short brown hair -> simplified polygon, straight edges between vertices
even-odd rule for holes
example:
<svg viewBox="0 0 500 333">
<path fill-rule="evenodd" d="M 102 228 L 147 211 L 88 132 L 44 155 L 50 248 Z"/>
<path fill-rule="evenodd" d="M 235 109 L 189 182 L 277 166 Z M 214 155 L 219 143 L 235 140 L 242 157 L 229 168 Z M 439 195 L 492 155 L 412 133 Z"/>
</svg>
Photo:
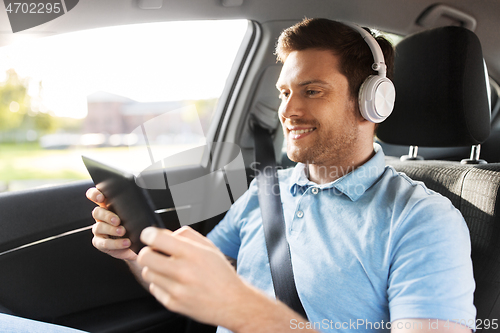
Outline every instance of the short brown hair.
<svg viewBox="0 0 500 333">
<path fill-rule="evenodd" d="M 358 92 L 361 85 L 368 76 L 378 74 L 370 68 L 374 61 L 372 53 L 368 45 L 363 39 L 359 32 L 342 23 L 326 19 L 307 19 L 307 18 L 282 32 L 278 40 L 275 53 L 278 61 L 283 63 L 291 52 L 309 49 L 331 50 L 336 55 L 340 56 L 340 66 L 339 70 L 347 79 L 349 83 L 349 91 L 352 97 L 357 101 Z M 388 40 L 378 35 L 376 39 L 382 50 L 387 68 L 387 77 L 392 78 L 394 58 L 394 50 L 392 45 Z M 371 33 L 370 29 L 364 28 L 366 30 Z"/>
</svg>

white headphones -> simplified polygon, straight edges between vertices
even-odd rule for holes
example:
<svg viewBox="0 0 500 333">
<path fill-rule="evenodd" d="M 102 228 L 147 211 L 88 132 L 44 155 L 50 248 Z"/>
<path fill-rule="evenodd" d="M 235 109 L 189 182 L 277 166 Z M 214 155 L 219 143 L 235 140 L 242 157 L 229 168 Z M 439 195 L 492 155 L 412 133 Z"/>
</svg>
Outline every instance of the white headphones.
<svg viewBox="0 0 500 333">
<path fill-rule="evenodd" d="M 364 40 L 369 46 L 374 58 L 372 69 L 378 72 L 378 75 L 371 75 L 367 77 L 361 86 L 358 95 L 360 111 L 364 118 L 374 123 L 379 123 L 385 120 L 391 113 L 393 109 L 395 100 L 395 88 L 393 82 L 386 77 L 387 69 L 382 51 L 378 43 L 372 35 L 359 26 L 351 23 L 343 23 L 360 33 Z"/>
</svg>

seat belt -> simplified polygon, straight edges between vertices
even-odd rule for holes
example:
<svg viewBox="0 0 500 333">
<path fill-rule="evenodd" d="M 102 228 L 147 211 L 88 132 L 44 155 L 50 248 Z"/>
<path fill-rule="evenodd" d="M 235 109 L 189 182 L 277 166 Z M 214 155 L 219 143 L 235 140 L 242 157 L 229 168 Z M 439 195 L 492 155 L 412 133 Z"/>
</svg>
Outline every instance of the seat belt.
<svg viewBox="0 0 500 333">
<path fill-rule="evenodd" d="M 263 227 L 274 289 L 276 297 L 302 316 L 307 319 L 307 315 L 299 298 L 295 283 L 292 266 L 289 245 L 286 238 L 286 227 L 284 219 L 279 187 L 273 142 L 271 133 L 266 129 L 254 122 L 254 138 L 255 146 L 254 150 L 258 173 L 256 178 L 258 186 L 258 198 L 261 211 Z"/>
</svg>

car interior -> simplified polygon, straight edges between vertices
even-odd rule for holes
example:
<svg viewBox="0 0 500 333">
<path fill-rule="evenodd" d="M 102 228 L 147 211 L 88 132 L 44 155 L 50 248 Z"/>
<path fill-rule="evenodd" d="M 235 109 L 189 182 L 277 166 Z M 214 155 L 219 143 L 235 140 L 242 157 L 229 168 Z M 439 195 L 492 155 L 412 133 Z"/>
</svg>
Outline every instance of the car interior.
<svg viewBox="0 0 500 333">
<path fill-rule="evenodd" d="M 283 168 L 294 167 L 283 151 L 283 137 L 277 111 L 280 103 L 275 86 L 281 67 L 274 56 L 274 48 L 280 32 L 304 18 L 321 17 L 360 25 L 398 36 L 393 82 L 396 88 L 395 108 L 390 117 L 378 127 L 375 140 L 384 150 L 387 164 L 448 198 L 464 216 L 471 234 L 472 257 L 476 287 L 474 302 L 481 325 L 476 332 L 496 330 L 489 324 L 500 317 L 500 151 L 497 147 L 500 143 L 500 45 L 498 38 L 500 2 L 487 0 L 474 1 L 390 0 L 319 0 L 313 1 L 285 0 L 190 0 L 178 1 L 156 0 L 82 0 L 67 13 L 49 22 L 18 33 L 12 34 L 6 11 L 0 8 L 0 48 L 24 40 L 98 28 L 158 22 L 247 19 L 247 28 L 218 101 L 206 137 L 209 142 L 231 142 L 240 148 L 248 183 L 254 179 L 254 151 L 260 148 L 254 144 L 253 124 L 257 123 L 273 135 L 276 163 Z M 215 328 L 168 311 L 137 283 L 126 264 L 96 250 L 92 245 L 92 211 L 95 205 L 84 197 L 86 190 L 94 185 L 90 179 L 54 186 L 0 193 L 0 312 L 93 332 L 215 332 Z M 214 171 L 227 163 L 220 154 L 213 154 L 195 166 L 166 168 L 158 171 L 161 177 L 188 179 Z M 171 188 L 148 189 L 150 196 L 165 225 L 175 229 L 181 226 Z M 190 226 L 205 235 L 220 221 L 224 212 Z M 216 50 L 201 50 L 197 56 L 201 57 Z"/>
</svg>

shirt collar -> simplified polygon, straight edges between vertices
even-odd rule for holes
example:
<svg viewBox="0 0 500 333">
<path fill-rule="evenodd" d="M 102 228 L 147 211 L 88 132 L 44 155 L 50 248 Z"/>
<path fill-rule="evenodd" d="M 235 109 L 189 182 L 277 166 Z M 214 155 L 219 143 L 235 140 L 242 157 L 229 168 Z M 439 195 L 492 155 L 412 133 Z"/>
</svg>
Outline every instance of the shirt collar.
<svg viewBox="0 0 500 333">
<path fill-rule="evenodd" d="M 375 155 L 367 162 L 355 170 L 348 173 L 334 181 L 326 184 L 319 185 L 309 180 L 306 175 L 306 165 L 302 163 L 297 163 L 292 173 L 290 180 L 290 193 L 295 196 L 299 191 L 303 191 L 312 186 L 324 189 L 334 188 L 347 196 L 353 201 L 358 200 L 364 193 L 367 189 L 371 187 L 382 174 L 385 168 L 385 157 L 382 149 L 379 144 L 374 143 L 374 147 Z"/>
</svg>

